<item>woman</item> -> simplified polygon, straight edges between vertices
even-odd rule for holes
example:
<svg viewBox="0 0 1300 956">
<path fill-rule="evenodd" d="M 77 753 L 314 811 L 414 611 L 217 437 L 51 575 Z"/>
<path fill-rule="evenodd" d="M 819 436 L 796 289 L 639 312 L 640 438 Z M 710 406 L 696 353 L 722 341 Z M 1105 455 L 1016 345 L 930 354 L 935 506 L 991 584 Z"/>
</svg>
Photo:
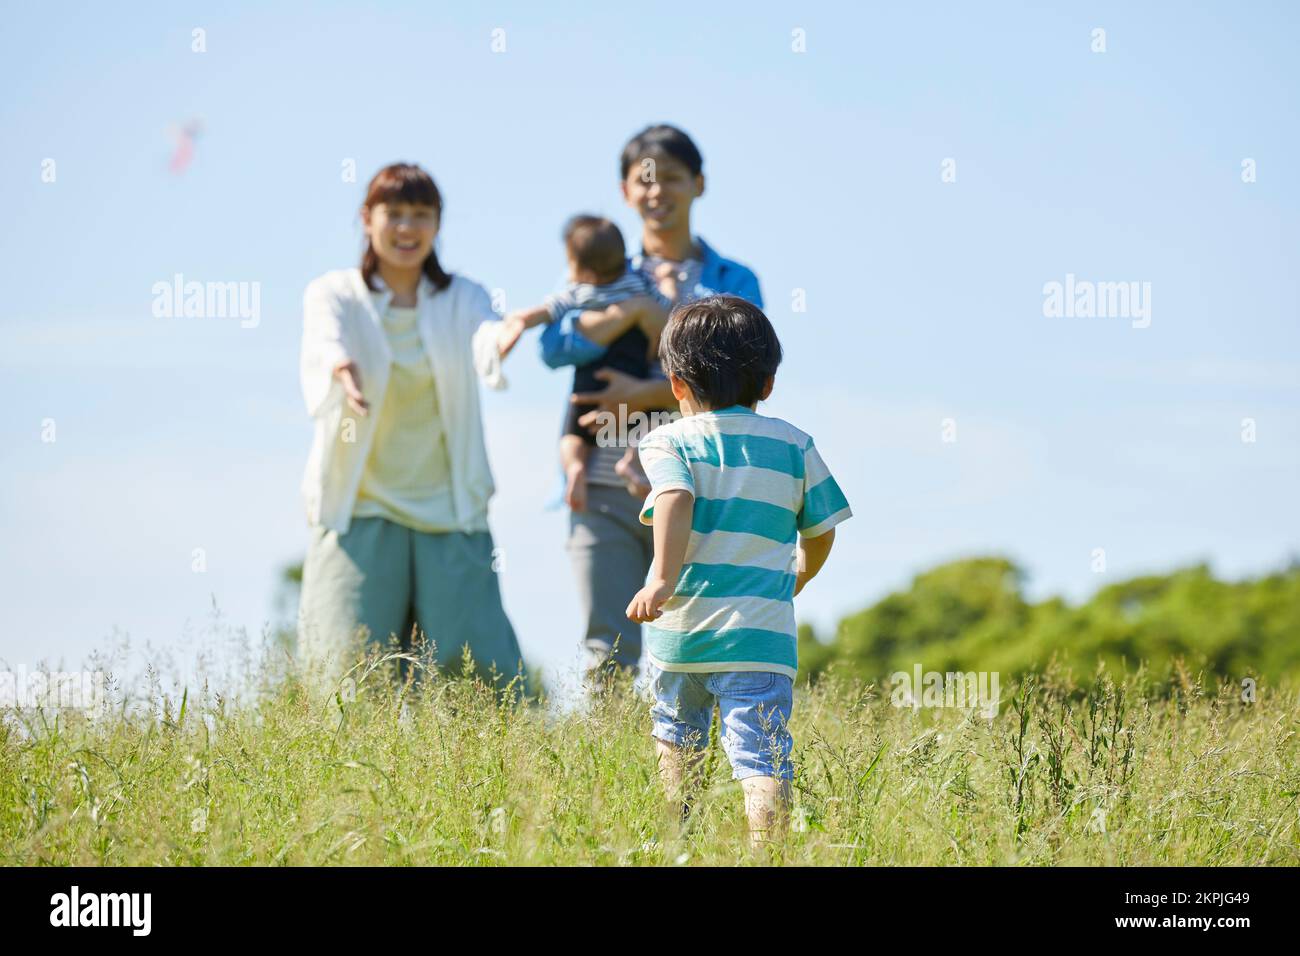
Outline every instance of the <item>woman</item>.
<svg viewBox="0 0 1300 956">
<path fill-rule="evenodd" d="M 498 322 L 485 289 L 470 280 L 443 272 L 434 248 L 442 213 L 442 198 L 431 176 L 416 165 L 396 164 L 380 169 L 369 185 L 361 213 L 367 241 L 360 267 L 330 272 L 314 280 L 305 291 L 301 375 L 304 397 L 316 431 L 302 486 L 312 538 L 304 566 L 299 629 L 300 654 L 333 678 L 356 662 L 365 646 L 395 641 L 404 651 L 420 651 L 426 663 L 457 668 L 466 644 L 480 673 L 495 672 L 503 683 L 523 672 L 519 647 L 501 600 L 486 516 L 494 486 L 485 450 L 477 380 L 502 389 L 501 362 L 518 338 Z"/>
<path fill-rule="evenodd" d="M 629 600 L 643 585 L 653 554 L 652 529 L 639 523 L 638 512 L 648 488 L 638 466 L 621 461 L 624 448 L 594 447 L 589 462 L 586 510 L 571 512 L 568 547 L 586 620 L 584 645 L 591 688 L 600 690 L 604 671 L 612 665 L 635 670 L 641 653 L 641 626 L 624 616 Z M 749 268 L 721 256 L 691 232 L 691 206 L 704 193 L 703 158 L 687 133 L 666 124 L 643 129 L 626 144 L 620 162 L 623 200 L 642 217 L 642 251 L 630 264 L 654 278 L 668 297 L 678 303 L 713 293 L 736 294 L 762 307 L 758 279 Z M 595 431 L 601 412 L 626 413 L 677 407 L 667 381 L 661 376 L 642 380 L 608 368 L 595 374 L 608 383 L 604 391 L 573 395 L 572 402 L 597 405 L 579 421 Z M 583 335 L 602 346 L 610 342 L 604 329 L 620 327 L 608 318 L 613 307 L 603 313 L 583 313 Z"/>
</svg>

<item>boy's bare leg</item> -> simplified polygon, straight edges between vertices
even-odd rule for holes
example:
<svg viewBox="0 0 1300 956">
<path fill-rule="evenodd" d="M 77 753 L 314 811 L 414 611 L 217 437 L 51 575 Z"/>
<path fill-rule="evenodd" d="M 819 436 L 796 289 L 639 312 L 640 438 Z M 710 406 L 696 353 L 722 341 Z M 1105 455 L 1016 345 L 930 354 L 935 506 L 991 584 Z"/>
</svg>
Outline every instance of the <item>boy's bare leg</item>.
<svg viewBox="0 0 1300 956">
<path fill-rule="evenodd" d="M 656 749 L 660 778 L 666 795 L 670 802 L 678 808 L 681 820 L 686 820 L 691 811 L 705 752 L 703 748 L 680 747 L 656 738 Z"/>
<path fill-rule="evenodd" d="M 790 786 L 775 777 L 755 776 L 741 780 L 745 798 L 746 812 L 749 825 L 751 846 L 756 847 L 779 841 L 783 837 L 788 826 L 790 797 Z"/>
<path fill-rule="evenodd" d="M 560 441 L 560 455 L 566 481 L 565 496 L 566 505 L 573 511 L 585 511 L 587 494 L 586 469 L 588 449 L 583 439 L 578 436 L 565 434 Z"/>
</svg>

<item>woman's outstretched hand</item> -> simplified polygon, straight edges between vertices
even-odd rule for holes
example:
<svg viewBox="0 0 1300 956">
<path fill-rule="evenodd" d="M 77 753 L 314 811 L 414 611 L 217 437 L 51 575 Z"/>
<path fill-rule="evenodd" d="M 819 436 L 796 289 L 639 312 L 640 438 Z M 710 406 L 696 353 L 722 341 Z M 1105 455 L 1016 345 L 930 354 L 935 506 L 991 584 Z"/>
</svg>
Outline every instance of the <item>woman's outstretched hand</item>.
<svg viewBox="0 0 1300 956">
<path fill-rule="evenodd" d="M 366 416 L 369 410 L 369 406 L 362 393 L 359 369 L 354 361 L 349 360 L 335 367 L 334 374 L 341 384 L 348 404 L 358 415 Z"/>
</svg>

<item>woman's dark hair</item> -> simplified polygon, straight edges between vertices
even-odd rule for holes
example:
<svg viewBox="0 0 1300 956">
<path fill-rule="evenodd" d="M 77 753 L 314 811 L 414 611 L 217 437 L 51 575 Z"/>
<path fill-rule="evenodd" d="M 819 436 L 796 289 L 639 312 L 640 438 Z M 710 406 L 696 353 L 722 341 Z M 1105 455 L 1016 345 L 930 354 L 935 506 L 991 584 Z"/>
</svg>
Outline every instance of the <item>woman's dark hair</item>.
<svg viewBox="0 0 1300 956">
<path fill-rule="evenodd" d="M 368 210 L 382 203 L 405 202 L 432 206 L 441 222 L 443 207 L 442 197 L 432 177 L 418 165 L 405 163 L 394 163 L 379 170 L 370 182 L 363 205 Z M 443 270 L 437 259 L 436 251 L 432 249 L 422 265 L 422 271 L 438 291 L 444 289 L 451 283 L 451 276 Z M 373 278 L 378 269 L 379 259 L 367 237 L 366 247 L 362 257 L 361 273 L 367 287 L 374 290 Z"/>
<path fill-rule="evenodd" d="M 774 375 L 782 359 L 782 349 L 773 326 L 761 309 L 741 297 L 729 295 L 714 295 L 682 305 L 673 311 L 662 335 L 659 351 L 664 370 L 683 381 L 699 401 L 712 410 L 736 405 L 753 406 L 762 396 L 767 383 Z"/>
<path fill-rule="evenodd" d="M 671 125 L 659 124 L 650 126 L 633 136 L 624 147 L 621 158 L 621 178 L 626 179 L 630 169 L 644 158 L 668 156 L 682 163 L 694 177 L 702 173 L 703 158 L 695 144 L 685 132 Z"/>
</svg>

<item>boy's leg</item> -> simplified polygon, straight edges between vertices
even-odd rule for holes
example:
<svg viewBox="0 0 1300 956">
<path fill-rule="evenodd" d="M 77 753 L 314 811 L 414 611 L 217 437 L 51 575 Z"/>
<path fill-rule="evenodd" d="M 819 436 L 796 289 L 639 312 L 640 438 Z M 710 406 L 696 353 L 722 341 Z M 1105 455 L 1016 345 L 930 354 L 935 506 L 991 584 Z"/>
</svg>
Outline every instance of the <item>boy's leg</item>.
<svg viewBox="0 0 1300 956">
<path fill-rule="evenodd" d="M 790 797 L 790 784 L 775 777 L 756 776 L 744 778 L 741 782 L 745 797 L 745 805 L 752 846 L 758 846 L 772 842 L 780 842 L 788 825 Z"/>
<path fill-rule="evenodd" d="M 779 840 L 787 826 L 793 770 L 790 758 L 792 743 L 788 727 L 792 707 L 793 681 L 788 676 L 771 672 L 729 672 L 711 675 L 708 687 L 718 698 L 723 728 L 722 743 L 733 769 L 733 776 L 741 782 L 745 795 L 751 841 L 754 845 Z"/>
<path fill-rule="evenodd" d="M 655 739 L 658 769 L 666 797 L 677 807 L 682 821 L 689 815 L 699 783 L 699 773 L 707 746 L 714 697 L 706 690 L 702 675 L 680 672 L 665 671 L 652 666 L 650 670 L 652 703 L 652 735 Z"/>
<path fill-rule="evenodd" d="M 680 746 L 656 738 L 656 755 L 658 771 L 665 795 L 671 804 L 677 807 L 680 819 L 684 821 L 688 818 L 693 807 L 693 801 L 700 784 L 700 772 L 706 752 L 705 747 Z"/>
</svg>

